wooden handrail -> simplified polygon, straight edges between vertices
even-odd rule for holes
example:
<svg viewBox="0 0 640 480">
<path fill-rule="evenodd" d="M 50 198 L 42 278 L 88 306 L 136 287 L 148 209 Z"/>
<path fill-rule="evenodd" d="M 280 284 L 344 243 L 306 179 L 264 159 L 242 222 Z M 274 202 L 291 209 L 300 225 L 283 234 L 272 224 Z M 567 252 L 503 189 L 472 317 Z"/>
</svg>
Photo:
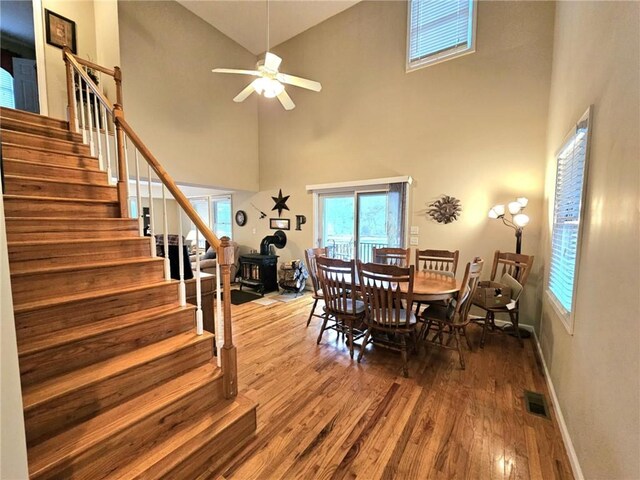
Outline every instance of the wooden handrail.
<svg viewBox="0 0 640 480">
<path fill-rule="evenodd" d="M 65 50 L 63 54 L 65 57 L 75 69 L 77 74 L 81 76 L 92 91 L 98 98 L 103 104 L 106 107 L 111 111 L 113 111 L 114 107 L 104 94 L 99 90 L 92 79 L 88 75 L 81 67 L 77 61 L 73 54 L 69 53 L 69 52 Z"/>
<path fill-rule="evenodd" d="M 138 136 L 125 119 L 121 108 L 114 108 L 115 123 L 120 125 L 128 137 L 148 163 L 154 171 L 158 177 L 185 212 L 189 218 L 212 246 L 218 250 L 221 244 L 220 240 L 209 228 L 199 216 L 189 201 L 155 157 Z"/>
<path fill-rule="evenodd" d="M 105 67 L 99 65 L 87 60 L 81 58 L 74 54 L 70 53 L 73 57 L 76 62 L 80 64 L 93 70 L 99 71 L 108 75 L 115 77 L 115 69 L 109 69 Z"/>
</svg>

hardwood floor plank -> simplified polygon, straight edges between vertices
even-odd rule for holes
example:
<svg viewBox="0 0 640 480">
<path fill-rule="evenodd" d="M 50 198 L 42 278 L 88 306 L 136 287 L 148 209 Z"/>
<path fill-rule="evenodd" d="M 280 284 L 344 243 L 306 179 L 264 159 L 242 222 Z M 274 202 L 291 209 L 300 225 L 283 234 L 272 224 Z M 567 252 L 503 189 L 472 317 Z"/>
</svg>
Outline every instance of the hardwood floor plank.
<svg viewBox="0 0 640 480">
<path fill-rule="evenodd" d="M 571 471 L 555 416 L 550 420 L 532 416 L 523 406 L 524 389 L 548 393 L 534 345 L 527 339 L 523 350 L 514 338 L 498 334 L 491 334 L 484 349 L 478 348 L 481 330 L 472 326 L 468 332 L 474 348 L 472 353 L 465 348 L 466 370 L 460 370 L 456 352 L 423 345 L 409 360 L 409 378 L 403 379 L 400 354 L 369 346 L 361 364 L 350 359 L 346 343 L 333 332 L 326 332 L 320 345 L 315 345 L 320 319 L 314 318 L 309 329 L 305 326 L 312 300 L 306 295 L 294 301 L 266 306 L 249 303 L 233 307 L 234 338 L 238 347 L 239 388 L 249 398 L 259 404 L 257 436 L 223 468 L 209 472 L 209 478 L 223 477 L 228 480 L 324 479 L 474 479 L 571 479 Z"/>
</svg>

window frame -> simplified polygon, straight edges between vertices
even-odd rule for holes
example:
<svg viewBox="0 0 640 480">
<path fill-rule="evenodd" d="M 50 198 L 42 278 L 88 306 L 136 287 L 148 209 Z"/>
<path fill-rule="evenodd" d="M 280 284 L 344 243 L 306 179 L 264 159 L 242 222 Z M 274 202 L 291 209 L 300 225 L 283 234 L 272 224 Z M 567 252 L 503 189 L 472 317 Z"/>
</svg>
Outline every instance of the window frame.
<svg viewBox="0 0 640 480">
<path fill-rule="evenodd" d="M 407 73 L 444 62 L 456 58 L 470 54 L 475 53 L 476 49 L 477 23 L 478 0 L 470 0 L 472 10 L 471 27 L 471 41 L 467 48 L 463 50 L 455 50 L 458 47 L 446 49 L 442 51 L 433 53 L 421 59 L 411 61 L 410 55 L 411 47 L 411 20 L 412 4 L 414 0 L 407 0 L 407 22 L 406 45 L 406 63 L 405 68 Z M 446 52 L 448 50 L 454 50 L 450 53 L 445 55 L 441 55 L 442 52 Z"/>
<path fill-rule="evenodd" d="M 589 107 L 563 139 L 560 148 L 554 153 L 555 173 L 553 179 L 553 192 L 549 199 L 550 219 L 551 227 L 549 237 L 549 262 L 545 282 L 545 295 L 553 309 L 570 335 L 574 334 L 575 325 L 577 292 L 579 281 L 583 233 L 587 206 L 589 161 L 591 145 L 591 138 L 593 123 L 592 117 L 593 105 Z M 580 195 L 580 209 L 578 221 L 578 229 L 576 247 L 576 257 L 572 289 L 572 306 L 571 311 L 567 311 L 550 287 L 551 263 L 553 251 L 553 234 L 555 218 L 555 211 L 556 189 L 558 170 L 558 157 L 577 134 L 579 126 L 586 122 L 587 128 L 585 143 L 585 153 L 582 188 Z"/>
</svg>

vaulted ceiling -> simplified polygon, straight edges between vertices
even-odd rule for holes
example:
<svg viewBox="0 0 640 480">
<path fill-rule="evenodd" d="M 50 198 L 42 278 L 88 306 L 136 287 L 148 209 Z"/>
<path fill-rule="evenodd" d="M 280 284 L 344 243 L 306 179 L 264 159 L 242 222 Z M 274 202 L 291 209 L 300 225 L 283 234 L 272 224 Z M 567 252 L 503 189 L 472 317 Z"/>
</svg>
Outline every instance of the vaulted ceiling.
<svg viewBox="0 0 640 480">
<path fill-rule="evenodd" d="M 215 0 L 177 0 L 182 5 L 257 56 L 267 50 L 267 2 L 259 0 L 235 0 L 231 1 Z M 291 38 L 358 3 L 359 0 L 278 0 L 269 2 L 270 16 L 270 48 Z"/>
</svg>

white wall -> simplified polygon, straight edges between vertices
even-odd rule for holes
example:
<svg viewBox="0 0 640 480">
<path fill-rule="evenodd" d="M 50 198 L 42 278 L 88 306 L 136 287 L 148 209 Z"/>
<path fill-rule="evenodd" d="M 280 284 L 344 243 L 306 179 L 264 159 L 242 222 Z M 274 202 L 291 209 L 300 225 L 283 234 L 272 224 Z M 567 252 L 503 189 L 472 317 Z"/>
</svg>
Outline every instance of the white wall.
<svg viewBox="0 0 640 480">
<path fill-rule="evenodd" d="M 28 478 L 27 455 L 19 368 L 9 269 L 3 203 L 2 195 L 0 195 L 0 316 L 2 320 L 0 327 L 0 478 L 4 480 L 24 480 Z"/>
<path fill-rule="evenodd" d="M 508 202 L 522 195 L 529 197 L 532 223 L 525 231 L 523 253 L 537 254 L 542 213 L 546 127 L 555 4 L 547 2 L 480 2 L 476 53 L 406 74 L 406 2 L 362 2 L 275 48 L 283 60 L 282 71 L 320 81 L 324 87 L 319 94 L 295 88 L 287 89 L 298 106 L 288 113 L 277 102 L 260 98 L 260 193 L 255 196 L 234 195 L 234 209 L 243 208 L 251 215 L 248 225 L 234 230 L 236 240 L 257 249 L 260 239 L 270 232 L 267 220 L 258 221 L 250 201 L 269 214 L 279 187 L 289 198 L 290 211 L 283 214 L 294 222 L 296 214 L 306 214 L 308 221 L 301 232 L 291 231 L 282 259 L 303 258 L 303 249 L 314 245 L 312 198 L 304 189 L 304 185 L 405 175 L 414 177 L 410 224 L 420 227 L 419 248 L 460 249 L 464 264 L 477 254 L 491 262 L 495 249 L 513 251 L 515 244 L 514 232 L 486 215 L 493 203 Z M 444 193 L 461 199 L 464 213 L 456 223 L 440 225 L 426 219 L 427 205 Z M 534 323 L 539 317 L 539 264 L 535 265 L 524 300 L 525 322 Z"/>
<path fill-rule="evenodd" d="M 120 39 L 126 116 L 132 126 L 174 179 L 183 183 L 233 189 L 258 190 L 258 128 L 257 105 L 255 97 L 237 105 L 231 100 L 248 82 L 246 77 L 214 74 L 210 70 L 217 66 L 253 68 L 256 61 L 255 56 L 174 1 L 159 2 L 137 1 L 119 3 Z"/>
<path fill-rule="evenodd" d="M 554 155 L 566 134 L 590 104 L 593 104 L 591 151 L 587 179 L 577 293 L 575 299 L 575 334 L 569 335 L 545 296 L 541 327 L 541 345 L 585 479 L 640 479 L 640 280 L 639 194 L 640 174 L 640 72 L 640 4 L 636 2 L 561 2 L 557 5 L 552 78 L 548 126 L 545 208 L 547 218 L 543 226 L 544 270 L 548 273 L 551 218 L 556 165 Z"/>
</svg>

